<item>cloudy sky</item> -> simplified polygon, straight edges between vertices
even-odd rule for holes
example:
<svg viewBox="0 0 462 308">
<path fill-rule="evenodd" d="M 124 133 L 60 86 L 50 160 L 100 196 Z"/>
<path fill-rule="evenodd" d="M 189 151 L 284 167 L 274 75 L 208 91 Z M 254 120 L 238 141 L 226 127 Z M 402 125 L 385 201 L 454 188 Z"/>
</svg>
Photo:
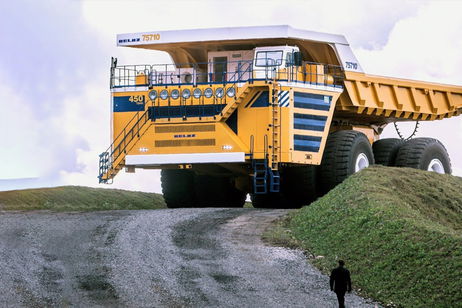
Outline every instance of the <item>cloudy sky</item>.
<svg viewBox="0 0 462 308">
<path fill-rule="evenodd" d="M 462 0 L 407 1 L 403 0 L 395 1 L 236 1 L 112 1 L 106 0 L 80 1 L 74 0 L 26 1 L 0 1 L 0 105 L 0 141 L 0 190 L 61 185 L 82 185 L 99 187 L 97 177 L 98 154 L 109 146 L 109 80 L 108 75 L 111 55 L 119 58 L 119 64 L 165 63 L 171 60 L 164 53 L 115 47 L 116 33 L 233 26 L 285 24 L 298 28 L 346 35 L 366 73 L 462 85 Z M 425 123 L 417 135 L 439 138 L 446 146 L 452 159 L 454 175 L 462 176 L 462 117 Z M 119 173 L 111 187 L 147 191 L 160 192 L 159 172 L 155 171 L 138 171 L 134 174 Z M 385 136 L 395 136 L 394 129 L 390 127 L 385 130 Z M 403 125 L 403 131 L 411 130 L 409 126 Z"/>
</svg>

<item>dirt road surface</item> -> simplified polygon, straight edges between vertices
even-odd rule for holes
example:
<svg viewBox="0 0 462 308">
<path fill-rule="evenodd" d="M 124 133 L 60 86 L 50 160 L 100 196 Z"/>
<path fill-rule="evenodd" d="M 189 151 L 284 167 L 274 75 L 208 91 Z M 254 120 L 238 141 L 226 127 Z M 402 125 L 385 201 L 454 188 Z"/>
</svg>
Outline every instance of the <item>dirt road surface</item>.
<svg viewBox="0 0 462 308">
<path fill-rule="evenodd" d="M 0 307 L 336 307 L 336 295 L 329 291 L 328 278 L 308 264 L 302 252 L 278 247 L 270 247 L 262 243 L 260 236 L 269 223 L 287 212 L 283 210 L 229 209 L 176 209 L 172 210 L 96 212 L 88 213 L 16 213 L 6 212 L 0 213 Z M 364 299 L 352 294 L 346 297 L 347 307 L 375 307 Z"/>
</svg>

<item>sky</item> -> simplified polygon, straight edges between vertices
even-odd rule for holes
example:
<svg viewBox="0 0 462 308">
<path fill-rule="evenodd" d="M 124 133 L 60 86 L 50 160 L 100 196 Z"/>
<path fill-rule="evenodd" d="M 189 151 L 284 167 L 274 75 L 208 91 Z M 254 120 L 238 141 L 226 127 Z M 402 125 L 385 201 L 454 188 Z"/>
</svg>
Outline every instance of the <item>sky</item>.
<svg viewBox="0 0 462 308">
<path fill-rule="evenodd" d="M 0 190 L 67 185 L 76 185 L 160 192 L 159 171 L 138 170 L 135 174 L 120 172 L 110 186 L 97 183 L 98 155 L 110 145 L 110 110 L 109 71 L 111 57 L 117 57 L 120 64 L 170 63 L 169 56 L 161 52 L 116 47 L 116 34 L 136 32 L 219 27 L 288 24 L 297 28 L 345 35 L 366 73 L 444 83 L 462 85 L 462 1 L 455 0 L 413 1 L 359 1 L 239 1 L 164 1 L 54 0 L 34 1 L 0 1 L 0 106 L 0 141 Z M 433 137 L 441 140 L 452 158 L 453 174 L 462 176 L 462 116 L 440 121 L 424 122 L 418 132 L 417 137 Z M 392 125 L 385 129 L 383 137 L 397 137 Z M 400 128 L 405 134 L 412 131 L 413 123 L 400 124 Z"/>
</svg>

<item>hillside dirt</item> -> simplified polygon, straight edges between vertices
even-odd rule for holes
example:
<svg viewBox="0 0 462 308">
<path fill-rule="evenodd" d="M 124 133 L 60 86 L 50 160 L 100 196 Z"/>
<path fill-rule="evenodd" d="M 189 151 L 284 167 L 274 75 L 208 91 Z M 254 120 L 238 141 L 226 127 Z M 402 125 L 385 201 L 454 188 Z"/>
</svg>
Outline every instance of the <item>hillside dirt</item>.
<svg viewBox="0 0 462 308">
<path fill-rule="evenodd" d="M 301 251 L 265 245 L 261 240 L 261 234 L 272 221 L 285 214 L 286 210 L 228 209 L 177 209 L 173 210 L 138 211 L 117 211 L 78 213 L 50 213 L 38 212 L 22 213 L 0 212 L 0 307 L 105 307 L 110 306 L 129 307 L 336 307 L 336 295 L 329 291 L 328 278 L 306 262 L 306 258 Z M 349 294 L 346 298 L 347 307 L 372 307 L 376 306 L 356 295 Z"/>
</svg>

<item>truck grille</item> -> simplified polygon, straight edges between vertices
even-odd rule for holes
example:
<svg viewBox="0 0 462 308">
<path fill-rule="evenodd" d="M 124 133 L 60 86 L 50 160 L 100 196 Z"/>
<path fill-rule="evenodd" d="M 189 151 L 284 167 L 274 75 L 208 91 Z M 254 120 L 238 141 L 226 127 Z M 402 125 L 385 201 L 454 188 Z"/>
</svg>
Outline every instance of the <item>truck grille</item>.
<svg viewBox="0 0 462 308">
<path fill-rule="evenodd" d="M 172 147 L 191 146 L 215 146 L 217 140 L 213 139 L 186 139 L 184 140 L 159 140 L 155 141 L 155 147 Z"/>
<path fill-rule="evenodd" d="M 167 126 L 161 125 L 163 126 L 156 126 L 155 129 L 155 133 L 170 133 L 191 132 L 213 132 L 215 131 L 215 127 L 214 123 L 209 125 L 178 125 L 170 126 L 172 125 Z"/>
</svg>

